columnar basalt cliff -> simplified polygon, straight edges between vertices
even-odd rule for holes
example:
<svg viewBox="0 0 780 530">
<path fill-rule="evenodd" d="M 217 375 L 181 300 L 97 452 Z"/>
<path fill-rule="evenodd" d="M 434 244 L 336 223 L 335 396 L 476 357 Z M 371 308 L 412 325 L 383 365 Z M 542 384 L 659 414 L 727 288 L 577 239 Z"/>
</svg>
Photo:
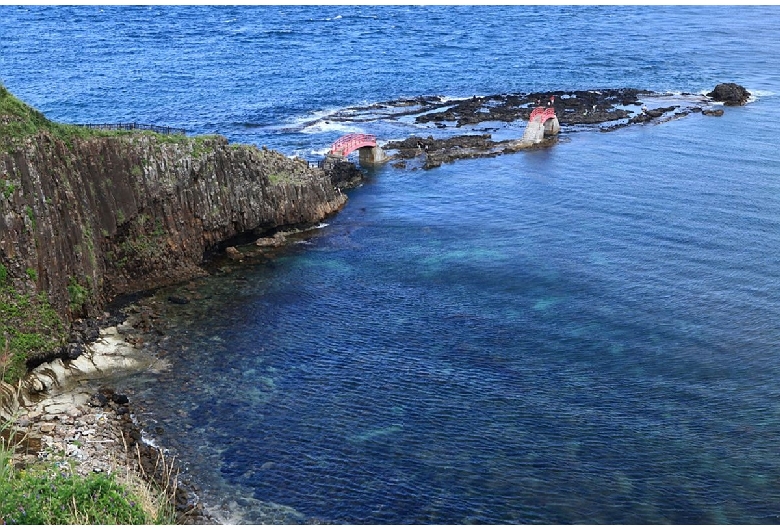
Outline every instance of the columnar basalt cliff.
<svg viewBox="0 0 780 530">
<path fill-rule="evenodd" d="M 39 300 L 42 293 L 63 323 L 62 332 L 76 317 L 100 315 L 108 301 L 118 296 L 171 284 L 202 274 L 205 254 L 220 250 L 227 240 L 260 236 L 279 227 L 312 224 L 341 209 L 347 198 L 322 169 L 309 167 L 308 162 L 252 146 L 229 144 L 225 137 L 166 137 L 144 131 L 131 134 L 65 136 L 43 128 L 34 134 L 3 143 L 0 155 L 0 285 L 12 290 L 16 299 Z M 13 337 L 0 342 L 7 349 Z M 1 117 L 7 124 L 15 118 Z M 34 366 L 35 355 L 26 363 Z"/>
</svg>

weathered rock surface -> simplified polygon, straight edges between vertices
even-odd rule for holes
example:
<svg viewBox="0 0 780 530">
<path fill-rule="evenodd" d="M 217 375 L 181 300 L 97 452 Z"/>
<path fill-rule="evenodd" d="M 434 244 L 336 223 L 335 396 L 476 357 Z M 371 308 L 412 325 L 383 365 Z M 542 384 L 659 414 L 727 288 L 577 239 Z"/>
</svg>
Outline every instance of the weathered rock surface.
<svg viewBox="0 0 780 530">
<path fill-rule="evenodd" d="M 568 91 L 538 92 L 527 94 L 493 95 L 473 98 L 456 102 L 449 108 L 443 111 L 426 113 L 417 117 L 415 122 L 422 123 L 433 122 L 445 126 L 445 122 L 453 122 L 459 127 L 490 121 L 512 122 L 518 120 L 528 120 L 533 109 L 539 106 L 548 106 L 548 102 L 554 107 L 560 123 L 565 125 L 602 122 L 621 119 L 629 116 L 629 112 L 616 106 L 640 105 L 638 96 L 646 92 L 630 88 L 582 91 Z"/>
<path fill-rule="evenodd" d="M 332 185 L 338 188 L 343 189 L 353 188 L 360 184 L 363 179 L 363 175 L 355 165 L 341 157 L 333 156 L 327 156 L 322 162 L 322 169 L 329 175 Z"/>
<path fill-rule="evenodd" d="M 149 134 L 72 140 L 70 145 L 45 131 L 24 141 L 23 147 L 0 153 L 0 179 L 5 193 L 0 193 L 0 260 L 17 292 L 35 294 L 43 291 L 67 324 L 79 316 L 99 315 L 107 302 L 120 295 L 148 290 L 205 274 L 202 265 L 207 254 L 222 251 L 227 241 L 240 237 L 252 240 L 282 226 L 303 226 L 314 223 L 339 210 L 347 199 L 322 168 L 310 168 L 307 162 L 253 146 L 231 145 L 222 137 L 181 138 L 173 140 Z M 77 347 L 59 353 L 64 357 L 78 358 Z"/>
<path fill-rule="evenodd" d="M 548 138 L 537 144 L 515 140 L 494 141 L 489 133 L 480 135 L 462 135 L 441 139 L 435 139 L 431 136 L 424 138 L 413 136 L 402 141 L 388 142 L 383 148 L 397 151 L 393 158 L 408 160 L 423 156 L 422 169 L 431 169 L 460 159 L 494 157 L 499 155 L 515 152 L 521 149 L 539 148 L 548 146 L 555 142 L 555 138 Z M 396 166 L 404 167 L 407 162 L 397 162 Z"/>
<path fill-rule="evenodd" d="M 167 363 L 147 349 L 138 347 L 137 341 L 148 327 L 149 310 L 138 311 L 120 325 L 101 329 L 95 342 L 84 346 L 84 353 L 75 363 L 57 359 L 34 368 L 15 389 L 0 381 L 0 416 L 7 428 L 0 431 L 0 437 L 16 445 L 15 465 L 22 467 L 42 461 L 53 463 L 64 472 L 81 475 L 98 473 L 135 475 L 155 484 L 170 494 L 178 524 L 216 523 L 198 500 L 196 485 L 189 483 L 178 464 L 161 449 L 148 444 L 133 417 L 134 406 L 129 396 L 102 384 L 106 376 L 114 377 L 142 372 L 168 370 Z"/>
<path fill-rule="evenodd" d="M 727 106 L 740 106 L 746 104 L 751 95 L 744 87 L 735 83 L 723 83 L 717 85 L 712 92 L 711 92 L 706 95 L 716 101 L 722 102 Z"/>
</svg>

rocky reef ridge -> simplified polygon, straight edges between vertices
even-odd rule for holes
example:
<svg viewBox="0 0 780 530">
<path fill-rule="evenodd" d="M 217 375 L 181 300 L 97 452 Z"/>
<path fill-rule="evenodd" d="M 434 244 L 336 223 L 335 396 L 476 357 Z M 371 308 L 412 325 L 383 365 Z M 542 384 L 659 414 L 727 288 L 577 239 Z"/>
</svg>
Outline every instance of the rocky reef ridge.
<svg viewBox="0 0 780 530">
<path fill-rule="evenodd" d="M 556 142 L 555 136 L 549 136 L 539 143 L 524 142 L 522 138 L 494 139 L 493 134 L 506 137 L 502 129 L 510 124 L 528 121 L 534 109 L 541 106 L 553 108 L 564 133 L 595 128 L 605 133 L 633 125 L 662 123 L 696 113 L 711 116 L 723 116 L 723 108 L 713 108 L 712 103 L 722 103 L 727 106 L 745 105 L 751 94 L 743 87 L 734 83 L 721 83 L 709 94 L 664 94 L 632 88 L 538 92 L 526 94 L 501 94 L 453 100 L 427 96 L 411 100 L 392 101 L 364 108 L 378 112 L 385 108 L 410 108 L 393 114 L 393 118 L 413 116 L 416 124 L 433 124 L 438 134 L 425 137 L 415 136 L 387 143 L 382 146 L 397 167 L 411 169 L 431 169 L 456 160 L 480 157 L 492 157 L 516 152 L 520 150 L 548 147 Z M 354 121 L 354 112 L 330 117 L 332 121 L 347 120 Z M 467 129 L 473 132 L 466 134 L 451 135 L 452 130 Z"/>
</svg>

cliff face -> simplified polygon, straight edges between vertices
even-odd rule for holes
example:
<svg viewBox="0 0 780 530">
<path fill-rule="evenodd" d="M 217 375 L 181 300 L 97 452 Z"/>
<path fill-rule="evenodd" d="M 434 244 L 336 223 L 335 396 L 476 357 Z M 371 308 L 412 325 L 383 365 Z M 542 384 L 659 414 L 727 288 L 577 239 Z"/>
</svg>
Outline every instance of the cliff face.
<svg viewBox="0 0 780 530">
<path fill-rule="evenodd" d="M 259 235 L 278 226 L 313 223 L 340 209 L 347 200 L 321 169 L 310 168 L 305 161 L 288 158 L 275 152 L 244 145 L 230 145 L 223 137 L 164 137 L 147 133 L 106 137 L 63 139 L 44 130 L 0 154 L 0 267 L 5 268 L 6 282 L 19 293 L 48 293 L 49 302 L 66 324 L 75 317 L 96 315 L 115 296 L 175 283 L 202 273 L 204 253 L 218 249 L 222 242 L 241 235 Z"/>
</svg>

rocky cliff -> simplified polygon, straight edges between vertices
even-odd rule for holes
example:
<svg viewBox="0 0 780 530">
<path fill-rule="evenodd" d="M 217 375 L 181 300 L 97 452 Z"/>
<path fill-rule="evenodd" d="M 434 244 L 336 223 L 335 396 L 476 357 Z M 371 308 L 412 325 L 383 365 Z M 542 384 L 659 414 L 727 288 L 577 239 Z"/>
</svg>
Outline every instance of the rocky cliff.
<svg viewBox="0 0 780 530">
<path fill-rule="evenodd" d="M 278 227 L 313 223 L 339 210 L 347 199 L 323 170 L 273 151 L 244 145 L 231 145 L 222 137 L 163 136 L 149 132 L 99 133 L 56 126 L 34 111 L 10 113 L 2 98 L 18 106 L 18 102 L 0 86 L 0 246 L 0 332 L 0 367 L 9 364 L 14 344 L 21 349 L 20 335 L 64 336 L 74 318 L 100 314 L 108 301 L 116 296 L 175 283 L 203 273 L 204 255 L 221 249 L 225 242 L 238 237 L 257 237 Z M 53 345 L 38 343 L 27 365 Z M 32 115 L 33 126 L 23 123 Z"/>
</svg>

